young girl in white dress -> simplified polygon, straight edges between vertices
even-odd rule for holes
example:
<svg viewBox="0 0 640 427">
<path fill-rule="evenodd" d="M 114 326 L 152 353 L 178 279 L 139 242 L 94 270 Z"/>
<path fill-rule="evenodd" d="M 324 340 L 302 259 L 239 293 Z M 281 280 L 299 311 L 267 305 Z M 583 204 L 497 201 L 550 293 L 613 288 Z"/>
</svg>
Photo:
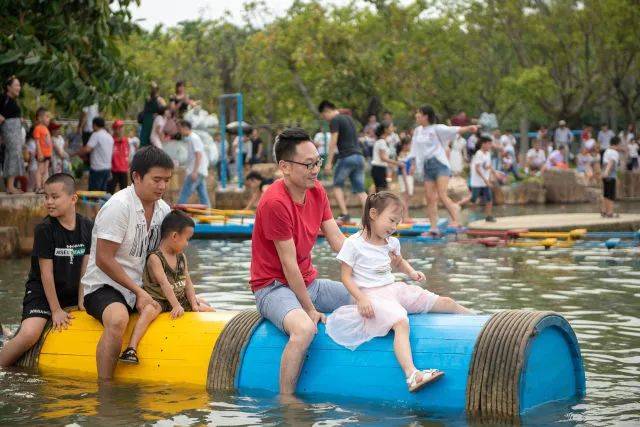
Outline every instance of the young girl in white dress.
<svg viewBox="0 0 640 427">
<path fill-rule="evenodd" d="M 354 304 L 340 307 L 327 317 L 326 332 L 337 343 L 353 350 L 363 343 L 375 337 L 384 336 L 392 329 L 394 330 L 394 352 L 399 363 L 404 372 L 409 391 L 413 392 L 442 376 L 444 372 L 434 369 L 419 370 L 414 366 L 409 339 L 409 326 L 408 313 L 434 312 L 468 314 L 469 310 L 447 297 L 441 297 L 418 286 L 396 281 L 392 272 L 392 257 L 397 257 L 394 262 L 399 271 L 407 275 L 411 280 L 423 282 L 427 279 L 422 272 L 414 270 L 408 262 L 401 258 L 400 244 L 397 238 L 392 237 L 403 218 L 403 203 L 397 195 L 384 191 L 369 196 L 366 201 L 362 220 L 363 230 L 346 239 L 337 257 L 342 263 L 342 281 L 352 296 Z"/>
</svg>

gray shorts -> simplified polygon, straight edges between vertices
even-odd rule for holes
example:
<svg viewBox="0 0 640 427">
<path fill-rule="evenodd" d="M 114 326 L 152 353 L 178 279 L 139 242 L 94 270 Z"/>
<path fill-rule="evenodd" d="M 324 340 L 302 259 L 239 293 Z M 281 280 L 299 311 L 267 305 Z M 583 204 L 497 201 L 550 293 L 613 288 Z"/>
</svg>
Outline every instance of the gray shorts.
<svg viewBox="0 0 640 427">
<path fill-rule="evenodd" d="M 255 292 L 256 304 L 261 316 L 270 321 L 279 329 L 286 334 L 283 325 L 284 318 L 292 310 L 297 309 L 302 307 L 295 294 L 288 286 L 276 281 L 272 284 L 260 289 Z M 318 311 L 322 313 L 329 313 L 341 306 L 346 305 L 351 303 L 351 296 L 345 287 L 342 283 L 326 279 L 316 279 L 306 288 L 309 294 L 312 302 Z"/>
</svg>

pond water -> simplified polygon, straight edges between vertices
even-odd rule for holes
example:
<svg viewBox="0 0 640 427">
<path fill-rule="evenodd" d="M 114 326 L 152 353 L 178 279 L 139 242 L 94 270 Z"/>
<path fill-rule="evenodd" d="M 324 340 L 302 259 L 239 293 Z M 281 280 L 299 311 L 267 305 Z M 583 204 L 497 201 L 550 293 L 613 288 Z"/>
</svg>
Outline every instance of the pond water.
<svg viewBox="0 0 640 427">
<path fill-rule="evenodd" d="M 587 379 L 587 396 L 583 401 L 525 420 L 525 424 L 604 425 L 638 425 L 640 421 L 640 255 L 638 248 L 612 250 L 574 247 L 569 249 L 486 248 L 481 246 L 461 244 L 431 245 L 404 241 L 403 255 L 427 275 L 429 289 L 439 294 L 449 296 L 480 312 L 491 313 L 504 309 L 536 309 L 557 311 L 568 319 L 578 336 L 585 364 Z M 203 391 L 155 385 L 121 383 L 98 389 L 94 381 L 81 378 L 41 377 L 38 373 L 17 369 L 0 370 L 0 424 L 107 425 L 238 425 L 278 424 L 330 426 L 346 424 L 383 425 L 468 425 L 468 420 L 418 412 L 407 409 L 340 400 L 318 400 L 304 398 L 301 405 L 282 406 L 272 396 L 251 396 L 230 394 L 210 395 Z M 250 250 L 250 241 L 193 241 L 188 250 L 189 261 L 198 293 L 218 309 L 243 309 L 253 307 L 253 297 L 247 286 Z M 0 320 L 5 324 L 18 324 L 29 260 L 0 261 Z M 338 279 L 338 271 L 331 249 L 323 241 L 314 249 L 314 261 L 323 277 Z M 629 212 L 640 208 L 639 204 L 627 204 L 623 208 Z M 572 206 L 568 211 L 580 211 L 580 206 Z M 560 208 L 545 210 L 556 214 Z"/>
</svg>

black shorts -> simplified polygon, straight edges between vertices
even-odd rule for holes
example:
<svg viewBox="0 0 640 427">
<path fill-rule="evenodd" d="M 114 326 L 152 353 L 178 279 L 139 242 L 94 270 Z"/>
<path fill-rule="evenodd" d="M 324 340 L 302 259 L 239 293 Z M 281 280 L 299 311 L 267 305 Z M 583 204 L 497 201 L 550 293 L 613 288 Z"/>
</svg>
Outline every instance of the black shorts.
<svg viewBox="0 0 640 427">
<path fill-rule="evenodd" d="M 51 159 L 50 155 L 49 157 L 43 157 L 43 159 L 42 160 L 38 160 L 39 163 L 43 163 L 51 160 Z"/>
<path fill-rule="evenodd" d="M 616 200 L 616 178 L 612 178 L 608 177 L 610 178 L 604 178 L 602 179 L 603 183 L 603 195 L 606 199 L 614 201 Z"/>
<path fill-rule="evenodd" d="M 105 284 L 104 286 L 97 290 L 84 296 L 84 304 L 86 312 L 102 323 L 102 315 L 107 306 L 113 303 L 120 303 L 124 305 L 130 314 L 135 311 L 127 304 L 123 295 L 117 290 L 111 286 Z"/>
<path fill-rule="evenodd" d="M 375 187 L 377 192 L 387 189 L 388 186 L 386 178 L 387 169 L 385 166 L 381 166 L 373 165 L 371 169 L 371 175 L 373 179 Z"/>
<path fill-rule="evenodd" d="M 476 204 L 476 200 L 480 199 L 481 202 L 486 203 L 490 203 L 492 200 L 492 193 L 491 188 L 487 187 L 471 187 L 472 196 L 471 197 L 471 202 Z"/>
<path fill-rule="evenodd" d="M 22 321 L 28 318 L 35 317 L 39 317 L 47 319 L 51 319 L 51 310 L 45 294 L 40 292 L 34 291 L 27 288 L 23 301 Z M 65 308 L 77 305 L 77 293 L 75 299 L 70 297 L 66 298 L 61 298 L 58 294 L 59 303 L 63 309 Z"/>
</svg>

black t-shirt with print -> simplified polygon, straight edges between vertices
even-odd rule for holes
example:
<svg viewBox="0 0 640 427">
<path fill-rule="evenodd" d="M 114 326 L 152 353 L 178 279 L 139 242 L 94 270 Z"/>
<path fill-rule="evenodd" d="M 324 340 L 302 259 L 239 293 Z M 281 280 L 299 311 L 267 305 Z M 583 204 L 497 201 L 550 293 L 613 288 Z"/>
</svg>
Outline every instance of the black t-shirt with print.
<svg viewBox="0 0 640 427">
<path fill-rule="evenodd" d="M 354 121 L 349 115 L 338 114 L 330 121 L 329 125 L 331 134 L 332 133 L 338 132 L 338 137 L 337 144 L 338 152 L 336 155 L 336 159 L 346 157 L 355 154 L 362 154 L 362 150 L 358 141 L 358 137 Z"/>
<path fill-rule="evenodd" d="M 53 263 L 53 270 L 56 292 L 62 306 L 68 305 L 63 302 L 77 300 L 78 289 L 80 281 L 82 258 L 90 253 L 93 221 L 76 213 L 76 226 L 74 230 L 66 230 L 56 218 L 48 216 L 39 224 L 35 228 L 33 248 L 31 258 L 31 267 L 27 283 L 27 290 L 44 295 L 44 290 L 41 279 L 41 273 L 39 265 L 39 258 L 52 259 Z"/>
</svg>

